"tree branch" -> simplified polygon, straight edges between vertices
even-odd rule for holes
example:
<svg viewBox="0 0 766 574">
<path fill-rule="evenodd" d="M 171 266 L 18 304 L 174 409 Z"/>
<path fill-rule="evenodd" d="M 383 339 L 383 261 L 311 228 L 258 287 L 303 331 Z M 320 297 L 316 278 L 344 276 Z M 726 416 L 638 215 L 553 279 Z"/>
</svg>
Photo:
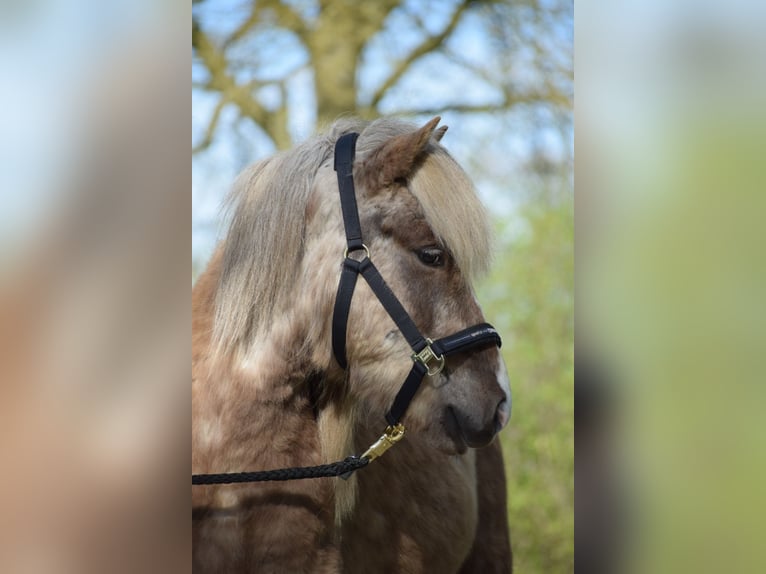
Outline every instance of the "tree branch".
<svg viewBox="0 0 766 574">
<path fill-rule="evenodd" d="M 243 22 L 223 44 L 224 51 L 232 44 L 238 41 L 246 35 L 255 25 L 261 21 L 265 10 L 272 10 L 276 18 L 276 22 L 279 27 L 294 32 L 299 38 L 303 38 L 306 32 L 306 24 L 299 14 L 293 10 L 290 6 L 278 0 L 260 0 L 255 3 L 249 17 Z"/>
<path fill-rule="evenodd" d="M 375 92 L 372 97 L 369 106 L 372 109 L 376 108 L 389 89 L 396 84 L 416 60 L 440 47 L 444 42 L 453 32 L 460 20 L 463 14 L 472 2 L 472 0 L 463 0 L 457 7 L 445 29 L 440 33 L 436 35 L 428 37 L 407 56 L 398 62 L 392 73 Z"/>
<path fill-rule="evenodd" d="M 192 147 L 192 154 L 198 153 L 206 149 L 211 145 L 215 131 L 217 127 L 221 112 L 227 101 L 225 98 L 221 97 L 215 107 L 209 123 L 207 127 L 203 138 L 197 145 Z"/>
<path fill-rule="evenodd" d="M 572 104 L 571 97 L 567 95 L 557 88 L 549 81 L 544 82 L 543 89 L 522 94 L 513 91 L 512 87 L 504 83 L 500 80 L 496 78 L 487 70 L 477 67 L 458 55 L 450 51 L 445 53 L 444 56 L 470 73 L 476 75 L 489 85 L 495 87 L 502 93 L 506 107 L 509 107 L 517 103 L 531 103 L 537 101 L 546 101 L 551 104 L 566 109 L 572 109 Z"/>
<path fill-rule="evenodd" d="M 228 65 L 223 51 L 216 46 L 193 18 L 192 44 L 196 51 L 197 55 L 210 74 L 210 78 L 205 85 L 205 89 L 219 92 L 224 103 L 233 103 L 239 109 L 240 114 L 253 120 L 272 140 L 278 148 L 283 149 L 291 145 L 286 125 L 285 101 L 277 113 L 272 113 L 261 105 L 252 95 L 252 89 L 248 86 L 239 85 L 228 71 Z"/>
<path fill-rule="evenodd" d="M 447 104 L 440 106 L 401 109 L 390 112 L 391 115 L 440 115 L 448 112 L 457 113 L 489 113 L 501 111 L 507 111 L 515 105 L 526 104 L 536 104 L 543 103 L 567 109 L 572 106 L 570 100 L 557 91 L 543 91 L 523 94 L 513 94 L 506 92 L 502 101 L 497 103 L 477 104 Z"/>
<path fill-rule="evenodd" d="M 448 105 L 418 108 L 407 108 L 397 109 L 386 114 L 388 115 L 401 116 L 428 115 L 434 116 L 449 112 L 458 113 L 487 113 L 501 111 L 505 111 L 508 109 L 503 102 L 499 104 L 480 104 L 476 105 L 464 104 Z"/>
</svg>

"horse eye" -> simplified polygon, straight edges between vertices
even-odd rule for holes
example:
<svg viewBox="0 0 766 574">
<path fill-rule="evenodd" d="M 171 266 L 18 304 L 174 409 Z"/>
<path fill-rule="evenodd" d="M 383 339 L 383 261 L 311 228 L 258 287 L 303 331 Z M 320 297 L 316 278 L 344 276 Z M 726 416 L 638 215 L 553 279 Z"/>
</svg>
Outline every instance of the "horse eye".
<svg viewBox="0 0 766 574">
<path fill-rule="evenodd" d="M 444 265 L 444 254 L 442 250 L 437 248 L 425 248 L 416 250 L 416 254 L 422 263 L 428 266 L 435 267 L 440 267 Z"/>
</svg>

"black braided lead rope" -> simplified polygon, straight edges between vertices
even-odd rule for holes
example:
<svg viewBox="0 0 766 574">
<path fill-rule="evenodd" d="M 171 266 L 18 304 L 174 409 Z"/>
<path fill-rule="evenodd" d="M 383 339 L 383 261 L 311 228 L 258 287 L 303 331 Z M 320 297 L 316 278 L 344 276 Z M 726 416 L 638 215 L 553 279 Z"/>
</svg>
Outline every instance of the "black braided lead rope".
<svg viewBox="0 0 766 574">
<path fill-rule="evenodd" d="M 309 467 L 297 467 L 264 471 L 209 474 L 192 474 L 192 485 L 230 484 L 237 483 L 272 481 L 282 481 L 339 476 L 349 474 L 368 465 L 370 460 L 365 457 L 350 456 L 343 460 L 328 464 Z"/>
</svg>

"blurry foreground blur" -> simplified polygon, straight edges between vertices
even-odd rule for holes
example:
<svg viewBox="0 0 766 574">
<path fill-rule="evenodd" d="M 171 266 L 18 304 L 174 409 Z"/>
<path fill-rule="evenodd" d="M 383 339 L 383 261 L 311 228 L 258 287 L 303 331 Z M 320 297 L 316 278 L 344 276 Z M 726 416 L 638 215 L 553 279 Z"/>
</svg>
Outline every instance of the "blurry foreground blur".
<svg viewBox="0 0 766 574">
<path fill-rule="evenodd" d="M 601 2 L 578 3 L 577 38 L 577 369 L 576 565 L 598 565 L 582 572 L 720 573 L 766 571 L 762 537 L 766 531 L 766 427 L 762 413 L 766 398 L 763 367 L 766 345 L 766 259 L 764 255 L 766 95 L 766 45 L 763 34 L 766 12 L 762 2 Z M 582 356 L 602 374 L 598 386 L 580 366 Z M 581 402 L 581 396 L 597 394 L 608 386 L 601 399 Z"/>
<path fill-rule="evenodd" d="M 4 135 L 0 150 L 0 240 L 0 484 L 0 572 L 80 573 L 189 571 L 188 489 L 189 447 L 189 329 L 188 255 L 190 198 L 188 103 L 188 13 L 174 14 L 145 2 L 42 2 L 0 4 L 0 124 Z"/>
<path fill-rule="evenodd" d="M 49 1 L 0 4 L 0 127 L 0 453 L 0 572 L 167 572 L 189 570 L 188 482 L 189 202 L 187 81 L 188 16 L 149 2 L 67 2 Z M 766 275 L 763 239 L 766 113 L 764 8 L 758 3 L 603 2 L 578 2 L 577 37 L 577 495 L 576 562 L 584 572 L 764 572 L 766 462 L 763 375 Z M 546 484 L 534 464 L 518 476 L 537 489 Z M 568 525 L 547 518 L 546 507 L 517 498 L 519 508 L 541 508 L 535 522 Z M 545 436 L 534 436 L 536 453 L 559 456 Z M 529 353 L 545 376 L 548 357 L 544 348 Z"/>
</svg>

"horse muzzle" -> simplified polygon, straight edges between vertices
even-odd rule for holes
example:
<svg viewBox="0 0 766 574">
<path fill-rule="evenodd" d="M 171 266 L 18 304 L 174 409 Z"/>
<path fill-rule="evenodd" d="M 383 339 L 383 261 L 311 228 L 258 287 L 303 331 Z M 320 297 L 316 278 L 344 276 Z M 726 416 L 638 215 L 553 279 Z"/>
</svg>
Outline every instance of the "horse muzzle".
<svg viewBox="0 0 766 574">
<path fill-rule="evenodd" d="M 502 428 L 507 424 L 509 417 L 509 405 L 504 397 L 497 402 L 495 407 L 487 413 L 476 415 L 453 405 L 447 407 L 445 419 L 448 433 L 460 442 L 471 448 L 478 448 L 488 445 Z"/>
</svg>

